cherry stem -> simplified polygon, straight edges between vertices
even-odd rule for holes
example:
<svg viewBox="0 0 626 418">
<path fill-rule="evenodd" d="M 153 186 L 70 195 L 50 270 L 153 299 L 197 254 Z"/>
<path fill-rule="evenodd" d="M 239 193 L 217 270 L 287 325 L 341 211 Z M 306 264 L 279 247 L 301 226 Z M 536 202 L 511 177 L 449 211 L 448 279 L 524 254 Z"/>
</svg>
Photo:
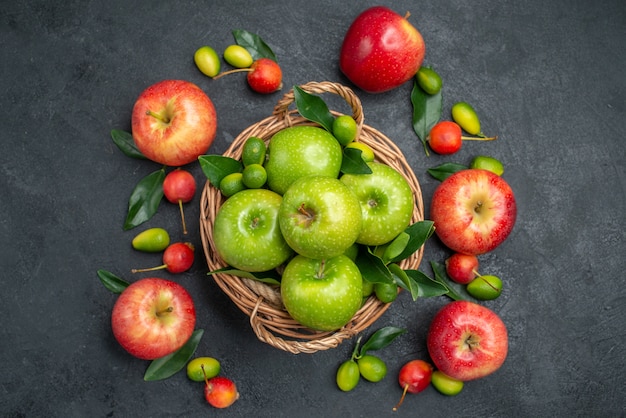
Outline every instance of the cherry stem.
<svg viewBox="0 0 626 418">
<path fill-rule="evenodd" d="M 182 223 L 183 230 L 183 234 L 186 235 L 187 235 L 188 232 L 186 226 L 185 218 L 184 214 L 183 203 L 181 199 L 178 200 L 179 205 Z"/>
<path fill-rule="evenodd" d="M 153 117 L 159 120 L 164 123 L 169 123 L 170 121 L 170 119 L 162 116 L 161 115 L 150 110 L 147 110 L 145 114 Z"/>
<path fill-rule="evenodd" d="M 480 276 L 477 278 L 482 280 L 490 287 L 495 291 L 496 291 L 497 293 L 498 289 L 485 279 L 484 278 L 483 276 Z"/>
<path fill-rule="evenodd" d="M 480 277 L 481 275 L 478 271 L 474 269 L 474 270 L 471 271 L 475 274 L 476 277 Z"/>
<path fill-rule="evenodd" d="M 480 136 L 474 137 L 462 136 L 461 139 L 464 140 L 484 141 L 489 141 L 498 139 L 497 138 L 497 136 L 490 137 Z"/>
<path fill-rule="evenodd" d="M 394 412 L 398 410 L 398 409 L 401 405 L 402 404 L 407 392 L 408 388 L 409 388 L 409 384 L 405 384 L 402 396 L 400 400 L 392 409 Z"/>
<path fill-rule="evenodd" d="M 166 264 L 164 264 L 162 265 L 150 268 L 138 269 L 133 269 L 132 268 L 131 273 L 146 272 L 158 270 L 162 269 L 166 269 L 168 265 Z"/>
<path fill-rule="evenodd" d="M 233 74 L 231 73 L 246 72 L 251 72 L 254 70 L 250 68 L 241 68 L 239 69 L 233 69 L 228 71 L 222 72 L 213 77 L 213 80 L 216 80 L 226 75 Z"/>
</svg>

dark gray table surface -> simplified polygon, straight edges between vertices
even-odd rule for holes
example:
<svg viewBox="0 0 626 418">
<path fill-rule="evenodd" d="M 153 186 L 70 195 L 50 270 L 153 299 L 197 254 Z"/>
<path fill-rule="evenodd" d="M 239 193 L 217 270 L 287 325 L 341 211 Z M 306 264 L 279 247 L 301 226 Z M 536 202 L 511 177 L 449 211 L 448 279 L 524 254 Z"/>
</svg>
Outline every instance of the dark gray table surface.
<svg viewBox="0 0 626 418">
<path fill-rule="evenodd" d="M 486 304 L 500 314 L 510 330 L 510 353 L 503 367 L 491 377 L 468 383 L 459 397 L 446 398 L 432 388 L 408 398 L 396 414 L 390 410 L 401 394 L 395 378 L 402 363 L 414 358 L 426 358 L 425 337 L 430 318 L 450 299 L 441 297 L 412 302 L 405 291 L 370 331 L 388 325 L 405 327 L 410 331 L 378 354 L 389 364 L 389 376 L 378 384 L 363 382 L 351 393 L 339 392 L 334 383 L 335 368 L 351 354 L 354 339 L 326 352 L 293 355 L 259 342 L 246 318 L 206 274 L 199 231 L 199 194 L 185 209 L 198 257 L 190 272 L 173 277 L 191 291 L 197 303 L 198 326 L 206 331 L 197 353 L 219 358 L 225 374 L 237 382 L 242 398 L 220 416 L 290 417 L 295 416 L 472 416 L 481 417 L 624 416 L 626 412 L 624 317 L 626 313 L 624 219 L 626 190 L 624 133 L 626 126 L 626 6 L 622 0 L 509 2 L 444 0 L 386 2 L 400 13 L 408 12 L 428 44 L 425 63 L 436 68 L 444 79 L 444 116 L 456 100 L 470 101 L 480 114 L 485 131 L 499 135 L 496 143 L 467 143 L 456 156 L 426 156 L 411 127 L 410 83 L 386 94 L 372 95 L 356 90 L 363 103 L 366 123 L 391 137 L 403 151 L 419 179 L 426 205 L 437 183 L 425 169 L 447 161 L 467 164 L 475 154 L 489 154 L 503 160 L 520 209 L 514 232 L 500 248 L 481 257 L 481 271 L 501 276 L 506 286 L 501 298 Z M 110 129 L 130 129 L 130 112 L 137 96 L 147 85 L 171 77 L 196 82 L 214 100 L 220 124 L 210 153 L 222 153 L 241 130 L 269 115 L 277 101 L 293 84 L 329 80 L 351 85 L 338 70 L 338 50 L 352 18 L 374 2 L 290 1 L 99 2 L 26 0 L 3 3 L 0 15 L 0 106 L 3 118 L 0 187 L 1 274 L 0 383 L 0 415 L 9 417 L 208 416 L 219 414 L 204 402 L 201 384 L 189 381 L 183 372 L 163 382 L 143 382 L 147 362 L 129 357 L 112 338 L 109 313 L 117 297 L 101 285 L 95 271 L 103 268 L 134 281 L 128 270 L 157 263 L 160 257 L 134 252 L 129 244 L 136 231 L 122 231 L 129 195 L 138 181 L 159 166 L 123 156 L 110 139 Z M 212 81 L 196 70 L 192 58 L 197 47 L 208 44 L 220 51 L 233 42 L 232 29 L 244 29 L 259 34 L 275 51 L 284 71 L 284 92 L 265 96 L 252 93 L 239 75 Z M 178 207 L 164 203 L 147 226 L 165 226 L 179 239 Z M 443 261 L 450 253 L 434 238 L 427 243 L 422 269 L 430 274 L 429 261 Z M 205 181 L 198 163 L 188 167 L 200 182 Z"/>
</svg>

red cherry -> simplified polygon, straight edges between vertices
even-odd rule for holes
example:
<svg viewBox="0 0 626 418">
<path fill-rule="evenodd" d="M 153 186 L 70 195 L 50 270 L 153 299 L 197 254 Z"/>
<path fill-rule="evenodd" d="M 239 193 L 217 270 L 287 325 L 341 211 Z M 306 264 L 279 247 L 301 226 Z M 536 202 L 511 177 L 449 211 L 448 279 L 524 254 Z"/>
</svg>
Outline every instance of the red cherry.
<svg viewBox="0 0 626 418">
<path fill-rule="evenodd" d="M 473 280 L 478 275 L 477 271 L 479 264 L 478 258 L 474 255 L 455 253 L 445 261 L 446 271 L 449 277 L 454 281 L 460 284 L 467 284 Z"/>
<path fill-rule="evenodd" d="M 181 273 L 190 269 L 194 261 L 194 246 L 188 242 L 179 242 L 170 245 L 166 248 L 163 254 L 163 264 L 155 267 L 142 269 L 132 269 L 131 272 L 134 273 L 152 271 L 163 269 L 167 269 L 169 272 L 174 274 Z"/>
<path fill-rule="evenodd" d="M 282 71 L 279 65 L 271 59 L 267 58 L 259 58 L 248 68 L 239 68 L 223 72 L 212 78 L 214 79 L 218 79 L 226 75 L 238 72 L 248 72 L 247 79 L 249 86 L 256 92 L 263 94 L 267 94 L 272 93 L 282 88 Z"/>
<path fill-rule="evenodd" d="M 226 377 L 218 376 L 207 380 L 205 374 L 205 400 L 211 405 L 216 408 L 226 408 L 230 406 L 240 397 L 236 386 L 234 382 Z"/>
<path fill-rule="evenodd" d="M 402 397 L 396 406 L 394 406 L 393 411 L 396 411 L 402 404 L 407 392 L 410 393 L 416 394 L 427 388 L 430 384 L 433 371 L 433 367 L 427 362 L 423 360 L 412 360 L 407 363 L 399 370 L 398 381 L 403 390 Z"/>
<path fill-rule="evenodd" d="M 497 139 L 497 137 L 472 137 L 462 136 L 462 129 L 457 123 L 450 121 L 441 121 L 434 125 L 429 133 L 428 142 L 431 149 L 438 154 L 446 155 L 455 153 L 461 148 L 463 140 L 488 141 Z"/>
<path fill-rule="evenodd" d="M 266 94 L 272 93 L 282 88 L 282 72 L 280 66 L 273 60 L 266 58 L 261 58 L 252 63 L 250 68 L 252 71 L 248 73 L 247 78 L 248 83 L 253 90 L 259 93 Z"/>
<path fill-rule="evenodd" d="M 163 192 L 167 200 L 171 203 L 177 204 L 179 205 L 183 229 L 183 233 L 187 235 L 187 231 L 184 214 L 183 204 L 191 201 L 195 194 L 196 190 L 196 183 L 195 179 L 191 173 L 180 168 L 169 173 L 165 178 L 163 184 Z"/>
</svg>

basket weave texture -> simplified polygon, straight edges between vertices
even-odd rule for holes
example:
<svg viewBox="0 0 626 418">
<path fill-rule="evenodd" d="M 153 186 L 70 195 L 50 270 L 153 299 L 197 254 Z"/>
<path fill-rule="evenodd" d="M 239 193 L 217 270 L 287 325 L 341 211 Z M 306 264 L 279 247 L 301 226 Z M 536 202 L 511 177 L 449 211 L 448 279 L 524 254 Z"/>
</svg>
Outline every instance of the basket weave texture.
<svg viewBox="0 0 626 418">
<path fill-rule="evenodd" d="M 283 304 L 278 286 L 273 286 L 254 280 L 220 273 L 211 275 L 221 289 L 250 319 L 250 324 L 258 339 L 274 347 L 294 354 L 315 352 L 337 347 L 343 340 L 348 339 L 363 331 L 376 321 L 391 305 L 379 301 L 374 295 L 370 296 L 348 324 L 338 330 L 330 332 L 315 331 L 303 326 L 290 317 Z M 310 82 L 299 87 L 311 94 L 331 93 L 343 97 L 350 107 L 358 128 L 357 140 L 371 147 L 375 152 L 376 160 L 392 167 L 404 176 L 413 190 L 415 201 L 412 222 L 424 220 L 423 198 L 419 183 L 399 148 L 381 132 L 364 124 L 361 102 L 350 88 L 331 82 Z M 297 109 L 289 109 L 295 100 L 292 89 L 275 106 L 272 115 L 250 126 L 238 135 L 223 155 L 240 160 L 243 145 L 250 136 L 261 137 L 267 144 L 275 133 L 290 126 L 317 125 L 298 114 Z M 224 199 L 219 190 L 207 181 L 201 195 L 200 226 L 203 249 L 210 272 L 227 266 L 217 253 L 212 239 L 213 221 Z M 404 269 L 417 269 L 422 259 L 424 246 L 399 264 Z M 339 116 L 338 112 L 331 110 L 333 116 Z"/>
</svg>

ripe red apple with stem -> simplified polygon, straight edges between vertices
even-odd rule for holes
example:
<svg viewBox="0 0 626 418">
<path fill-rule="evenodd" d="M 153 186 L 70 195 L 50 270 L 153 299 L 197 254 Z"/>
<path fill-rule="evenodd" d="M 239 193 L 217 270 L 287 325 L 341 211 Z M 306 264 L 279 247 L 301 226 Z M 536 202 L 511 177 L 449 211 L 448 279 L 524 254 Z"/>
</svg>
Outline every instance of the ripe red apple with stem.
<svg viewBox="0 0 626 418">
<path fill-rule="evenodd" d="M 517 213 L 516 201 L 512 190 L 508 183 L 501 177 L 489 171 L 480 169 L 466 169 L 456 172 L 448 177 L 436 188 L 431 201 L 430 215 L 435 227 L 435 232 L 444 245 L 456 252 L 477 255 L 491 251 L 501 244 L 509 235 L 513 229 Z"/>
<path fill-rule="evenodd" d="M 429 385 L 431 381 L 431 377 L 433 372 L 433 368 L 431 364 L 423 360 L 417 359 L 408 362 L 399 370 L 398 381 L 403 390 L 402 396 L 399 402 L 393 407 L 393 411 L 396 411 L 402 404 L 407 393 L 416 394 L 426 389 Z"/>
<path fill-rule="evenodd" d="M 178 242 L 168 246 L 163 253 L 163 264 L 155 267 L 140 269 L 132 269 L 131 272 L 135 273 L 153 271 L 164 269 L 174 274 L 184 272 L 190 269 L 194 261 L 194 245 L 188 242 Z"/>
<path fill-rule="evenodd" d="M 179 206 L 183 229 L 183 234 L 187 234 L 186 224 L 184 214 L 183 204 L 191 201 L 195 194 L 196 190 L 196 180 L 190 172 L 179 168 L 169 173 L 165 178 L 163 184 L 163 191 L 166 199 L 171 203 L 180 205 Z"/>
<path fill-rule="evenodd" d="M 478 271 L 479 261 L 475 255 L 470 254 L 454 253 L 445 261 L 446 271 L 449 277 L 454 281 L 460 284 L 469 284 L 475 277 L 479 275 Z"/>
<path fill-rule="evenodd" d="M 460 150 L 463 140 L 484 141 L 488 141 L 497 139 L 497 137 L 475 137 L 463 136 L 461 127 L 457 123 L 450 121 L 440 121 L 431 128 L 428 138 L 428 142 L 431 149 L 438 154 L 445 155 L 453 154 Z"/>
<path fill-rule="evenodd" d="M 250 87 L 256 92 L 263 94 L 268 94 L 280 90 L 282 87 L 282 71 L 278 63 L 271 59 L 267 58 L 260 58 L 255 60 L 249 68 L 238 68 L 223 72 L 212 78 L 214 79 L 218 79 L 226 75 L 239 72 L 247 72 L 247 80 Z"/>
<path fill-rule="evenodd" d="M 499 316 L 487 307 L 468 301 L 462 300 L 448 303 L 436 314 L 432 321 L 427 334 L 427 347 L 431 358 L 437 368 L 450 377 L 463 381 L 468 381 L 484 377 L 494 372 L 500 368 L 506 359 L 508 350 L 508 333 L 505 325 Z"/>
<path fill-rule="evenodd" d="M 172 281 L 158 278 L 144 278 L 129 285 L 120 295 L 113 308 L 111 320 L 113 335 L 123 348 L 132 355 L 141 359 L 151 360 L 165 356 L 174 352 L 184 345 L 191 336 L 195 326 L 196 314 L 193 301 L 189 293 L 179 284 Z"/>
<path fill-rule="evenodd" d="M 208 403 L 214 407 L 222 409 L 231 406 L 237 399 L 238 401 L 240 395 L 234 382 L 226 377 L 218 376 L 208 379 L 203 365 L 201 365 L 205 379 L 205 398 Z"/>
<path fill-rule="evenodd" d="M 344 38 L 340 52 L 339 63 L 341 71 L 357 86 L 367 92 L 374 93 L 381 93 L 395 88 L 403 84 L 415 76 L 423 61 L 425 53 L 425 45 L 422 36 L 416 28 L 408 21 L 409 12 L 404 17 L 389 8 L 381 6 L 375 6 L 367 9 L 357 16 L 349 28 Z"/>
<path fill-rule="evenodd" d="M 217 126 L 217 118 L 214 106 L 209 97 L 196 85 L 190 82 L 182 80 L 164 80 L 150 86 L 139 95 L 132 112 L 132 135 L 137 148 L 150 160 L 169 166 L 181 166 L 197 160 L 198 156 L 205 154 L 215 138 Z"/>
</svg>

